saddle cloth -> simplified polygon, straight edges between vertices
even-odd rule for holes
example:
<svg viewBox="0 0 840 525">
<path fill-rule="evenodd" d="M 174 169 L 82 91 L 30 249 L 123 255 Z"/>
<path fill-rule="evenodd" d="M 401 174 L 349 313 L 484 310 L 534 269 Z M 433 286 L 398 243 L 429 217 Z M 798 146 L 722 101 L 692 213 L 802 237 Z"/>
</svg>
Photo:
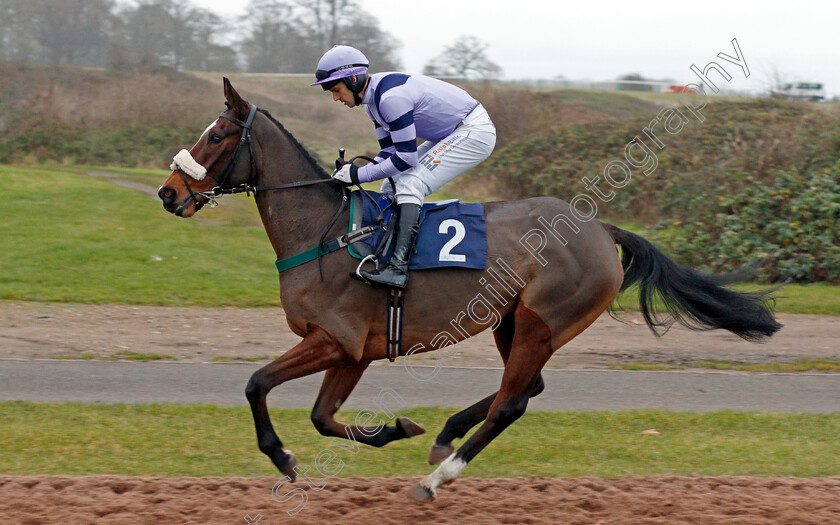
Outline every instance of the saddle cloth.
<svg viewBox="0 0 840 525">
<path fill-rule="evenodd" d="M 410 260 L 409 270 L 417 270 L 450 267 L 456 267 L 483 270 L 486 264 L 487 251 L 485 217 L 483 207 L 480 203 L 463 203 L 455 199 L 447 201 L 425 203 L 421 210 L 421 224 L 413 255 Z M 350 232 L 373 224 L 381 209 L 387 209 L 383 217 L 387 224 L 397 224 L 392 220 L 396 205 L 386 208 L 392 203 L 391 196 L 370 191 L 369 195 L 377 200 L 378 208 L 373 202 L 358 191 L 351 194 Z M 386 232 L 378 231 L 361 242 L 348 246 L 350 254 L 361 259 L 374 252 L 379 245 Z M 394 249 L 392 239 L 378 257 L 380 264 L 387 264 Z"/>
</svg>

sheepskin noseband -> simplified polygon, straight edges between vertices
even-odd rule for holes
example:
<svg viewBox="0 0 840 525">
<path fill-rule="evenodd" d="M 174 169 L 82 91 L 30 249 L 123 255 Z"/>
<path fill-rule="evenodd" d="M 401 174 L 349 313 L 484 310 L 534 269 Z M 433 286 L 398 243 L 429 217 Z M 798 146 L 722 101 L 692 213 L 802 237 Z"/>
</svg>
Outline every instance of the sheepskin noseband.
<svg viewBox="0 0 840 525">
<path fill-rule="evenodd" d="M 174 157 L 170 169 L 174 171 L 177 168 L 187 175 L 200 182 L 207 174 L 206 168 L 200 164 L 193 158 L 188 150 L 182 148 Z"/>
</svg>

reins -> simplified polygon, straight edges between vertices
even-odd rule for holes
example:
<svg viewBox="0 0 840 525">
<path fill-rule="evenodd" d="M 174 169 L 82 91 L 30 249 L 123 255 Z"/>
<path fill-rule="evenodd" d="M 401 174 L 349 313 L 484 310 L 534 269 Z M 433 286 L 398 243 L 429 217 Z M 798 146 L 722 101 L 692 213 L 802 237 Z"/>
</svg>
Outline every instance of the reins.
<svg viewBox="0 0 840 525">
<path fill-rule="evenodd" d="M 251 103 L 249 114 L 244 122 L 223 112 L 219 116 L 241 127 L 242 131 L 240 140 L 220 179 L 213 176 L 208 172 L 208 176 L 218 184 L 210 190 L 194 193 L 181 167 L 175 166 L 195 204 L 196 211 L 200 210 L 204 204 L 198 200 L 198 196 L 204 196 L 214 208 L 217 204 L 215 197 L 244 193 L 249 196 L 258 192 L 300 188 L 329 182 L 341 184 L 342 197 L 339 208 L 320 237 L 317 247 L 282 261 L 277 261 L 278 270 L 282 271 L 317 258 L 319 265 L 319 274 L 323 282 L 322 256 L 336 250 L 365 238 L 379 230 L 388 231 L 389 229 L 382 217 L 390 205 L 382 209 L 373 197 L 360 185 L 356 185 L 364 196 L 371 200 L 380 212 L 373 226 L 325 242 L 325 238 L 341 216 L 349 197 L 347 186 L 332 178 L 297 181 L 289 183 L 261 186 L 252 185 L 255 177 L 253 148 L 251 142 L 251 126 L 258 107 Z M 242 150 L 247 143 L 249 152 L 249 176 L 245 183 L 229 188 L 224 187 L 237 164 Z M 349 164 L 360 158 L 375 164 L 374 159 L 360 155 L 350 159 Z M 344 148 L 340 151 L 340 160 L 344 163 Z M 393 179 L 389 179 L 396 194 L 396 189 Z M 228 109 L 232 107 L 226 102 Z"/>
<path fill-rule="evenodd" d="M 319 179 L 315 180 L 299 181 L 289 183 L 266 186 L 251 186 L 247 183 L 231 188 L 224 188 L 217 186 L 210 190 L 203 192 L 197 194 L 210 198 L 216 196 L 245 193 L 249 195 L 253 192 L 276 190 L 295 188 L 308 186 L 322 183 L 337 182 L 332 179 Z"/>
</svg>

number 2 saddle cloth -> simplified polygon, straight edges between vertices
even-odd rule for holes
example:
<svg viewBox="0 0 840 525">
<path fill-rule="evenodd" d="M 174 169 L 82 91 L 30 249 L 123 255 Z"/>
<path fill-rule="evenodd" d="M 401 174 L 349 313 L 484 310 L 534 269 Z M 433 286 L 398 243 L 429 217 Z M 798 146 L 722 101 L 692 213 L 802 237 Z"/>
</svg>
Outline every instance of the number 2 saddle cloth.
<svg viewBox="0 0 840 525">
<path fill-rule="evenodd" d="M 409 269 L 414 270 L 454 267 L 483 270 L 486 264 L 487 249 L 484 207 L 479 203 L 462 203 L 456 199 L 446 201 L 425 203 L 421 210 L 421 224 L 413 255 L 410 260 Z M 389 206 L 392 202 L 392 196 L 370 191 L 366 192 L 378 203 L 362 195 L 358 190 L 351 194 L 351 204 L 349 232 L 374 224 L 381 210 L 385 210 L 383 217 L 385 224 L 396 224 L 396 220 L 392 220 L 397 206 Z M 361 259 L 373 253 L 379 246 L 387 232 L 379 231 L 362 241 L 348 246 L 351 256 Z M 389 240 L 378 257 L 380 264 L 387 264 L 393 251 L 393 242 Z"/>
</svg>

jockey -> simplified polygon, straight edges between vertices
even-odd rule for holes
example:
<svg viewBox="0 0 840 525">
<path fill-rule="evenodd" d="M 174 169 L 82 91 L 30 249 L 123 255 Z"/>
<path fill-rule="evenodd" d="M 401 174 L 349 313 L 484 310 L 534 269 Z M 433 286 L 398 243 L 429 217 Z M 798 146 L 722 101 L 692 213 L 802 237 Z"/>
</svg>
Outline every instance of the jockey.
<svg viewBox="0 0 840 525">
<path fill-rule="evenodd" d="M 483 106 L 465 91 L 451 84 L 425 76 L 390 72 L 368 75 L 369 62 L 363 53 L 353 47 L 337 45 L 325 53 L 318 63 L 315 84 L 332 93 L 333 101 L 340 101 L 350 108 L 362 105 L 373 122 L 381 149 L 373 163 L 360 167 L 348 163 L 332 174 L 333 178 L 347 184 L 358 184 L 391 177 L 396 185 L 395 196 L 398 207 L 398 222 L 393 257 L 384 269 L 360 273 L 369 281 L 401 289 L 406 286 L 409 261 L 419 227 L 421 206 L 425 198 L 459 175 L 481 163 L 491 154 L 496 142 L 495 127 Z M 382 193 L 393 192 L 389 181 L 383 181 Z M 425 139 L 418 149 L 417 138 Z"/>
</svg>

